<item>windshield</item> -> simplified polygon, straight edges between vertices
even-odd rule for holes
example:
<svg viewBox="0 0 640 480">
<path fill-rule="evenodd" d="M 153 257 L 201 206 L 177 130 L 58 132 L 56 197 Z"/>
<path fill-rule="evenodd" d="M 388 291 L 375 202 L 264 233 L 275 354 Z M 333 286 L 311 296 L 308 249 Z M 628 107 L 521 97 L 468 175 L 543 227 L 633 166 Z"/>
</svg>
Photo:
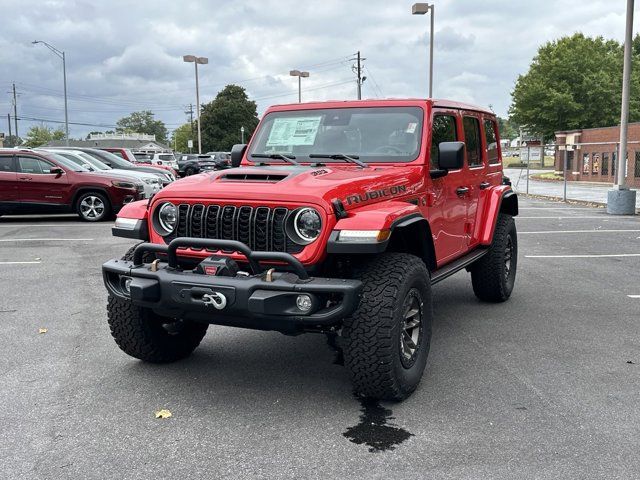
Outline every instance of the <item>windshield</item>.
<svg viewBox="0 0 640 480">
<path fill-rule="evenodd" d="M 88 172 L 91 171 L 84 167 L 80 164 L 67 158 L 61 154 L 51 153 L 49 152 L 48 154 L 59 163 L 63 166 L 73 171 L 78 172 Z"/>
<path fill-rule="evenodd" d="M 372 107 L 273 112 L 266 116 L 254 137 L 248 159 L 258 162 L 262 160 L 251 156 L 280 154 L 293 155 L 298 161 L 331 162 L 341 160 L 335 159 L 313 159 L 308 156 L 344 154 L 356 157 L 365 162 L 407 162 L 415 160 L 419 154 L 422 134 L 423 110 L 417 107 Z"/>
<path fill-rule="evenodd" d="M 88 154 L 84 152 L 78 152 L 77 155 L 84 160 L 88 164 L 97 170 L 111 170 L 111 168 L 107 165 Z"/>
<path fill-rule="evenodd" d="M 130 162 L 109 152 L 100 150 L 90 150 L 85 152 L 89 155 L 100 160 L 107 160 L 111 164 L 113 168 L 130 169 L 134 165 Z"/>
</svg>

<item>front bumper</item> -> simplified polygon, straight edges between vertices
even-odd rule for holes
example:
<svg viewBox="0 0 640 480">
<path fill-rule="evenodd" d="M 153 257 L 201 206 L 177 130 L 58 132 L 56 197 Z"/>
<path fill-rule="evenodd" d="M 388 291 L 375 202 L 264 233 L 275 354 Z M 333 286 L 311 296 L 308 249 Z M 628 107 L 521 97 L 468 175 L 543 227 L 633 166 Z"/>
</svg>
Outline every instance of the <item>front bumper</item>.
<svg viewBox="0 0 640 480">
<path fill-rule="evenodd" d="M 105 285 L 110 294 L 139 306 L 149 308 L 163 316 L 210 323 L 266 330 L 275 330 L 291 333 L 302 331 L 328 330 L 354 311 L 360 300 L 361 282 L 357 280 L 309 277 L 295 258 L 287 254 L 272 252 L 253 252 L 245 245 L 238 242 L 184 238 L 178 238 L 166 246 L 154 244 L 142 244 L 138 246 L 133 261 L 111 260 L 103 264 L 103 276 Z M 246 256 L 253 271 L 250 275 L 226 276 L 207 275 L 190 270 L 177 269 L 177 248 L 185 246 L 205 248 L 235 249 Z M 259 262 L 268 260 L 288 264 L 294 271 L 275 271 L 263 272 Z M 167 262 L 162 261 L 155 266 L 141 262 L 144 251 L 153 251 L 163 257 L 166 253 Z M 312 308 L 306 313 L 301 311 L 295 302 L 300 294 L 306 294 L 311 298 Z M 215 306 L 212 298 L 225 298 Z M 129 283 L 129 290 L 124 286 Z"/>
</svg>

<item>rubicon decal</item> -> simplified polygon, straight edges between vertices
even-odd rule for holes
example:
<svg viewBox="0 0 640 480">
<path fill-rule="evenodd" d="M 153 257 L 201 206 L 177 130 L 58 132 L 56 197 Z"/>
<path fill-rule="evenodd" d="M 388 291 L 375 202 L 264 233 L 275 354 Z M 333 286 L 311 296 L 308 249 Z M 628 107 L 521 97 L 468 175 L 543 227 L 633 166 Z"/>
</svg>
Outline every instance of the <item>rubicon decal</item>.
<svg viewBox="0 0 640 480">
<path fill-rule="evenodd" d="M 362 194 L 351 195 L 347 196 L 345 201 L 349 205 L 356 204 L 376 199 L 387 197 L 391 197 L 406 193 L 407 189 L 406 185 L 400 185 L 396 186 L 393 186 L 379 190 L 369 191 Z"/>
</svg>

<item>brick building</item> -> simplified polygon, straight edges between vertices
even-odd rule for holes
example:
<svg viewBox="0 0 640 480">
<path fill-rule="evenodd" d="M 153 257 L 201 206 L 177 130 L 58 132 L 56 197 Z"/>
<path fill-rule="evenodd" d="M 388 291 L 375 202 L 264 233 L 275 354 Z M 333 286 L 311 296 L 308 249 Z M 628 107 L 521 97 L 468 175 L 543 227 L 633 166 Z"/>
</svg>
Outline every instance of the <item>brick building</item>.
<svg viewBox="0 0 640 480">
<path fill-rule="evenodd" d="M 614 127 L 596 128 L 556 132 L 556 141 L 555 168 L 557 173 L 562 173 L 565 150 L 568 150 L 568 166 L 567 171 L 569 180 L 615 183 L 616 170 L 618 167 L 617 154 L 620 132 L 619 125 Z M 626 167 L 626 185 L 634 187 L 640 187 L 640 122 L 629 123 L 628 148 Z"/>
</svg>

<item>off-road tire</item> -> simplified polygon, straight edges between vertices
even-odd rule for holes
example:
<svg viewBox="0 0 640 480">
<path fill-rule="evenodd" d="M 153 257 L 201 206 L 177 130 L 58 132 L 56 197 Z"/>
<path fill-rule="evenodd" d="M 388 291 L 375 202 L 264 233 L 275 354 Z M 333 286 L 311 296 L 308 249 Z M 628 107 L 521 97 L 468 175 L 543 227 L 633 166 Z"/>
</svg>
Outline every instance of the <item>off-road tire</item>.
<svg viewBox="0 0 640 480">
<path fill-rule="evenodd" d="M 98 192 L 90 192 L 82 192 L 77 199 L 75 205 L 76 211 L 81 220 L 89 222 L 97 222 L 109 219 L 112 213 L 112 207 L 109 198 L 104 193 Z M 88 200 L 92 198 L 100 200 L 103 206 L 100 215 L 94 217 L 90 217 L 82 213 L 82 205 L 86 198 Z"/>
<path fill-rule="evenodd" d="M 363 283 L 363 289 L 358 309 L 349 317 L 344 320 L 342 331 L 345 365 L 349 371 L 356 394 L 370 398 L 399 401 L 407 397 L 417 388 L 425 368 L 429 351 L 431 335 L 432 304 L 429 272 L 421 259 L 412 255 L 401 253 L 383 253 L 367 264 L 357 276 Z M 408 367 L 403 364 L 401 345 L 404 323 L 404 309 L 409 296 L 415 296 L 418 291 L 421 301 L 421 329 L 412 362 Z"/>
<path fill-rule="evenodd" d="M 471 268 L 471 274 L 473 290 L 478 299 L 483 301 L 497 303 L 506 301 L 512 293 L 515 281 L 517 266 L 517 234 L 515 222 L 512 216 L 500 213 L 497 220 L 492 243 L 487 254 L 473 264 Z M 510 256 L 507 255 L 510 249 Z"/>
<path fill-rule="evenodd" d="M 131 356 L 147 362 L 156 363 L 169 363 L 185 358 L 191 354 L 200 343 L 207 331 L 208 324 L 175 320 L 159 316 L 149 309 L 136 306 L 127 301 L 109 295 L 107 308 L 108 314 L 108 321 L 112 335 L 120 349 Z M 131 261 L 135 245 L 121 259 Z M 154 260 L 155 256 L 150 253 L 146 253 L 143 260 L 147 263 Z M 168 328 L 164 326 L 169 324 L 173 328 Z"/>
</svg>

